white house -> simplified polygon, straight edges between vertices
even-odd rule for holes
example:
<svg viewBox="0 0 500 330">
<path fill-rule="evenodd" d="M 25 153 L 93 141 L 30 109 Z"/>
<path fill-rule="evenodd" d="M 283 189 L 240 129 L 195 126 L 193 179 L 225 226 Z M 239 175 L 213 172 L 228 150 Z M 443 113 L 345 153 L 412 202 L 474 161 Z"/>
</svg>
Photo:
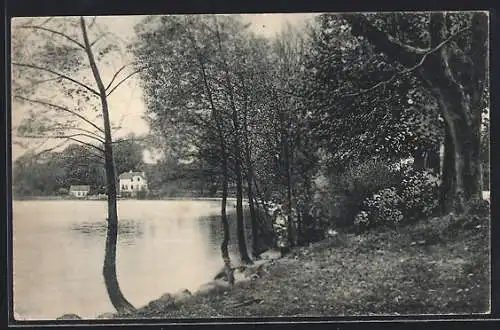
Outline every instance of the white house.
<svg viewBox="0 0 500 330">
<path fill-rule="evenodd" d="M 120 174 L 119 179 L 119 188 L 120 194 L 127 193 L 125 194 L 136 195 L 137 192 L 142 191 L 148 191 L 147 180 L 144 172 L 136 172 L 130 171 Z"/>
<path fill-rule="evenodd" d="M 90 190 L 90 186 L 88 185 L 71 185 L 69 190 L 70 194 L 71 195 L 75 197 L 82 198 L 87 196 Z"/>
</svg>

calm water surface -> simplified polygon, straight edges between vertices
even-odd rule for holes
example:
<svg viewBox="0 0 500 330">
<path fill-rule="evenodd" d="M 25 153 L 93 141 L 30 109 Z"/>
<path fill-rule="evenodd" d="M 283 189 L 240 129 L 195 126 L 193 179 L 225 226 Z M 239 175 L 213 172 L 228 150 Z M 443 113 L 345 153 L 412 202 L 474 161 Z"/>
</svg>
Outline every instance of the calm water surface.
<svg viewBox="0 0 500 330">
<path fill-rule="evenodd" d="M 65 313 L 75 313 L 85 318 L 94 318 L 101 313 L 114 311 L 107 296 L 102 275 L 106 229 L 105 219 L 107 210 L 106 201 L 13 201 L 13 254 L 14 310 L 18 319 L 53 319 Z M 174 292 L 182 288 L 194 290 L 202 284 L 211 280 L 222 265 L 219 248 L 221 240 L 220 205 L 219 201 L 141 201 L 127 200 L 118 202 L 119 230 L 117 249 L 117 275 L 124 295 L 134 306 L 139 307 L 167 292 Z M 231 251 L 235 262 L 237 258 L 233 227 Z M 234 206 L 229 202 L 230 222 L 234 225 Z"/>
</svg>

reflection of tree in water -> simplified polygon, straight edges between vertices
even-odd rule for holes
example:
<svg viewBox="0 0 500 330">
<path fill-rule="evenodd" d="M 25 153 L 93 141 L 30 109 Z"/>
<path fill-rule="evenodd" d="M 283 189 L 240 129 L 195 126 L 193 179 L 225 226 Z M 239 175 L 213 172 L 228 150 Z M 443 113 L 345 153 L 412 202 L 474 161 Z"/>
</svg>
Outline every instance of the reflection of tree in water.
<svg viewBox="0 0 500 330">
<path fill-rule="evenodd" d="M 223 232 L 221 220 L 221 215 L 211 215 L 199 218 L 200 223 L 208 227 L 209 231 L 209 240 L 210 248 L 215 252 L 220 253 L 220 245 L 223 239 Z M 239 261 L 239 255 L 236 231 L 236 214 L 229 209 L 227 214 L 230 230 L 230 241 L 228 247 L 230 253 L 235 256 L 238 255 L 238 260 L 233 261 Z M 249 211 L 245 210 L 244 214 L 245 232 L 248 249 L 250 254 L 252 248 L 251 243 L 251 230 L 249 218 Z"/>
<path fill-rule="evenodd" d="M 141 221 L 126 219 L 122 219 L 118 221 L 118 244 L 130 245 L 134 244 L 136 239 L 142 237 L 144 233 L 143 222 Z M 107 229 L 107 221 L 101 221 L 95 222 L 85 221 L 87 222 L 76 223 L 71 226 L 71 230 L 72 230 L 80 234 L 97 237 L 101 237 L 105 238 Z"/>
</svg>

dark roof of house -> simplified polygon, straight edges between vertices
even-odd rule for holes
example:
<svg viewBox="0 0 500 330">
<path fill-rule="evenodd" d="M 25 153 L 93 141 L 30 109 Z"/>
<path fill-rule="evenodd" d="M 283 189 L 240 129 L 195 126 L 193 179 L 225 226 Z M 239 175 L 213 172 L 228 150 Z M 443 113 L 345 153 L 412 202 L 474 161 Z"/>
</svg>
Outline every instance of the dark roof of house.
<svg viewBox="0 0 500 330">
<path fill-rule="evenodd" d="M 136 176 L 140 176 L 142 179 L 146 179 L 145 174 L 144 172 L 127 172 L 120 174 L 119 179 L 131 179 Z"/>
<path fill-rule="evenodd" d="M 70 187 L 70 191 L 90 191 L 90 186 L 88 185 L 71 185 Z"/>
</svg>

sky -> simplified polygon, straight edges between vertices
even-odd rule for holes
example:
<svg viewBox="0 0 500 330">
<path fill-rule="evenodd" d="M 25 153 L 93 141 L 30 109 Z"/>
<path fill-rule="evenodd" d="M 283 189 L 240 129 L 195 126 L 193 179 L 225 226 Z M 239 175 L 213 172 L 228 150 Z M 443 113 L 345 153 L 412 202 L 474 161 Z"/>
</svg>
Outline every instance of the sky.
<svg viewBox="0 0 500 330">
<path fill-rule="evenodd" d="M 140 135 L 148 132 L 148 126 L 143 117 L 145 113 L 145 108 L 142 91 L 138 79 L 138 75 L 134 78 L 130 79 L 112 94 L 109 99 L 110 115 L 112 122 L 120 122 L 123 129 L 114 133 L 114 139 L 124 136 L 129 133 L 134 133 Z M 257 34 L 268 37 L 272 37 L 277 33 L 288 23 L 294 26 L 299 26 L 304 24 L 318 14 L 306 13 L 308 14 L 245 14 L 241 15 L 244 20 L 251 23 L 250 28 Z M 109 31 L 120 37 L 122 44 L 134 39 L 135 35 L 134 30 L 134 25 L 142 20 L 145 16 L 104 16 L 98 18 L 99 24 L 106 26 Z M 122 65 L 132 60 L 129 53 L 107 67 L 100 67 L 104 82 L 109 81 L 116 70 Z M 23 109 L 17 108 L 13 103 L 12 116 L 12 127 L 14 128 L 20 123 L 23 118 Z M 26 150 L 15 144 L 12 147 L 12 159 L 13 161 L 23 154 Z M 154 155 L 146 151 L 144 160 L 147 162 L 153 162 L 156 160 Z M 57 143 L 61 141 L 49 141 L 43 145 L 37 147 L 41 149 L 50 147 Z M 14 132 L 11 139 L 15 139 Z M 13 29 L 13 36 L 15 33 L 15 29 Z M 15 57 L 11 60 L 15 61 Z"/>
</svg>

